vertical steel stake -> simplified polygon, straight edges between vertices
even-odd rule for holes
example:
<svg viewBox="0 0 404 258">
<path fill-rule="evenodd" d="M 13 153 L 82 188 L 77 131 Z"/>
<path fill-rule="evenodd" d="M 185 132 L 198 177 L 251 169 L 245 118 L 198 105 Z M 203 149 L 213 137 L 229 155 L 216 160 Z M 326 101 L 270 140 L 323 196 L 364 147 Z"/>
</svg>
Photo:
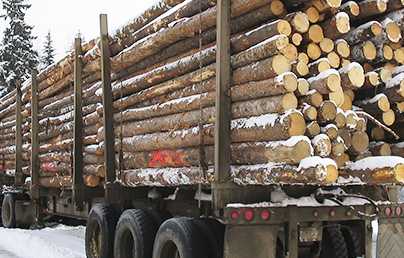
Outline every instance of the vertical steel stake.
<svg viewBox="0 0 404 258">
<path fill-rule="evenodd" d="M 39 170 L 40 166 L 39 161 L 39 138 L 38 134 L 39 132 L 38 109 L 38 91 L 37 72 L 35 69 L 32 73 L 31 94 L 31 196 L 34 202 L 35 208 L 35 216 L 38 223 L 40 219 L 40 193 Z"/>
<path fill-rule="evenodd" d="M 15 184 L 18 188 L 18 186 L 22 186 L 24 183 L 24 176 L 22 170 L 22 112 L 22 104 L 21 99 L 22 95 L 21 90 L 21 85 L 19 81 L 17 81 L 16 86 L 16 92 L 17 90 L 16 99 L 16 121 L 15 142 L 16 149 L 15 158 Z"/>
<path fill-rule="evenodd" d="M 74 68 L 74 121 L 73 162 L 73 192 L 74 200 L 78 203 L 84 201 L 83 191 L 85 187 L 83 179 L 83 131 L 82 98 L 82 63 L 81 56 L 82 52 L 81 45 L 81 38 L 76 38 L 75 41 Z"/>
<path fill-rule="evenodd" d="M 115 142 L 113 119 L 113 98 L 111 86 L 111 68 L 110 57 L 109 42 L 108 29 L 107 14 L 101 14 L 100 17 L 101 46 L 101 72 L 103 95 L 103 111 L 104 133 L 104 143 L 105 148 L 104 153 L 104 162 L 106 170 L 106 195 L 107 201 L 114 199 L 109 193 L 112 188 L 114 183 L 116 179 L 115 164 L 115 150 L 114 146 Z"/>
<path fill-rule="evenodd" d="M 231 79 L 230 46 L 230 12 L 231 0 L 217 0 L 217 34 L 216 79 L 216 117 L 215 140 L 215 168 L 214 205 L 216 210 L 221 209 L 225 206 L 226 200 L 224 189 L 221 187 L 229 181 L 230 175 L 230 145 L 231 141 L 230 136 L 231 108 L 231 100 L 229 94 Z"/>
</svg>

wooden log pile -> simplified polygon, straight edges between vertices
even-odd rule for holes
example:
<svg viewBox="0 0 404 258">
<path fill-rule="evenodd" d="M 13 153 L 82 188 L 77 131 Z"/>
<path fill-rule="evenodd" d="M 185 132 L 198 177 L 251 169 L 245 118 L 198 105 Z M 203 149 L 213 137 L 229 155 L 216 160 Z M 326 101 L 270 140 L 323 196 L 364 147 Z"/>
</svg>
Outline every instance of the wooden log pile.
<svg viewBox="0 0 404 258">
<path fill-rule="evenodd" d="M 403 137 L 404 105 L 404 2 L 394 0 L 365 0 L 361 1 L 319 0 L 233 0 L 231 8 L 231 53 L 232 79 L 229 93 L 232 103 L 231 114 L 231 172 L 235 183 L 260 185 L 301 183 L 319 185 L 356 182 L 358 178 L 365 183 L 404 183 Z M 216 0 L 162 0 L 111 36 L 110 42 L 116 161 L 118 182 L 126 186 L 174 186 L 212 183 L 213 178 L 214 152 L 216 62 Z M 39 74 L 39 124 L 41 184 L 46 187 L 70 187 L 72 182 L 74 109 L 73 86 L 74 56 L 72 52 L 62 60 Z M 100 47 L 97 39 L 82 45 L 83 85 L 84 182 L 91 187 L 102 186 L 105 177 L 103 112 L 100 66 Z M 13 140 L 7 138 L 11 133 L 15 102 L 6 96 L 0 99 L 1 141 L 0 158 L 12 168 Z M 29 175 L 31 94 L 30 83 L 22 86 L 24 123 L 23 134 L 26 165 L 23 171 Z M 364 161 L 378 164 L 373 166 L 364 166 Z M 380 156 L 392 162 L 383 162 Z"/>
</svg>

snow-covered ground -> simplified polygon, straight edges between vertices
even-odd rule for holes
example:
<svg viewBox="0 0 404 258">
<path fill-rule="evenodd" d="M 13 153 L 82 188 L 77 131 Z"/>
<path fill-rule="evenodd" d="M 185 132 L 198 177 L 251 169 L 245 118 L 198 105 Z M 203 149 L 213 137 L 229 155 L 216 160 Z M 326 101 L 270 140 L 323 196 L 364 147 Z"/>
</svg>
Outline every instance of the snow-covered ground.
<svg viewBox="0 0 404 258">
<path fill-rule="evenodd" d="M 61 225 L 55 227 L 38 230 L 5 229 L 0 227 L 0 257 L 3 258 L 80 258 L 85 258 L 84 236 L 85 232 L 85 227 L 72 227 Z"/>
</svg>

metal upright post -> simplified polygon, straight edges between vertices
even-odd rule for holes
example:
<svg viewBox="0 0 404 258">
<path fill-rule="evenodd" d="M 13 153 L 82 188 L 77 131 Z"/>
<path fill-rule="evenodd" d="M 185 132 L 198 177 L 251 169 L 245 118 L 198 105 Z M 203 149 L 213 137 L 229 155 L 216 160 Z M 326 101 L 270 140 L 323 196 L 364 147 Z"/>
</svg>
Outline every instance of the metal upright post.
<svg viewBox="0 0 404 258">
<path fill-rule="evenodd" d="M 217 34 L 216 79 L 216 112 L 215 145 L 215 183 L 213 188 L 214 192 L 214 205 L 216 210 L 222 209 L 225 205 L 230 193 L 226 187 L 226 185 L 230 178 L 230 145 L 231 141 L 230 136 L 231 108 L 231 99 L 229 94 L 231 81 L 230 45 L 230 14 L 231 0 L 217 0 Z"/>
<path fill-rule="evenodd" d="M 24 181 L 24 176 L 22 170 L 22 112 L 22 104 L 21 99 L 22 95 L 21 90 L 21 85 L 19 81 L 16 84 L 16 120 L 15 141 L 16 150 L 15 157 L 15 185 L 17 186 L 21 186 L 24 184 L 23 179 Z"/>
<path fill-rule="evenodd" d="M 81 38 L 76 38 L 75 41 L 74 68 L 74 121 L 73 162 L 73 196 L 76 203 L 80 203 L 84 200 L 83 191 L 85 187 L 83 177 L 83 131 L 82 98 L 82 63 L 81 56 L 82 52 L 81 45 Z"/>
<path fill-rule="evenodd" d="M 112 195 L 114 184 L 116 179 L 115 168 L 115 150 L 114 146 L 115 142 L 113 122 L 113 98 L 111 86 L 111 68 L 110 57 L 109 42 L 108 29 L 107 14 L 100 14 L 101 48 L 101 72 L 103 95 L 103 106 L 104 144 L 105 148 L 104 153 L 104 163 L 106 170 L 106 198 L 110 203 L 114 198 Z"/>
<path fill-rule="evenodd" d="M 38 135 L 39 131 L 38 110 L 38 90 L 37 73 L 35 70 L 32 72 L 31 95 L 31 198 L 33 199 L 35 206 L 35 216 L 38 223 L 40 218 L 40 193 L 39 170 L 40 166 L 39 161 L 39 139 Z"/>
</svg>

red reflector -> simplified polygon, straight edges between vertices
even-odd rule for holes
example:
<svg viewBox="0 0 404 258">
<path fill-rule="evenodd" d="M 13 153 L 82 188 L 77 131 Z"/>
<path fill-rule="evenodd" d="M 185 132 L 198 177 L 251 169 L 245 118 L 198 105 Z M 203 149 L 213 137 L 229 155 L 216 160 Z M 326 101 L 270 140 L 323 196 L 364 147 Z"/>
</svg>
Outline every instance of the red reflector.
<svg viewBox="0 0 404 258">
<path fill-rule="evenodd" d="M 260 215 L 261 215 L 261 219 L 267 221 L 265 220 L 269 220 L 271 215 L 270 211 L 266 210 L 263 210 Z"/>
<path fill-rule="evenodd" d="M 250 209 L 246 209 L 244 212 L 244 219 L 247 221 L 252 221 L 254 218 L 254 210 Z"/>
<path fill-rule="evenodd" d="M 397 216 L 401 216 L 402 214 L 402 208 L 400 207 L 396 207 L 395 212 Z"/>
<path fill-rule="evenodd" d="M 389 207 L 388 206 L 385 210 L 385 214 L 388 218 L 389 217 L 392 215 L 392 209 Z"/>
<path fill-rule="evenodd" d="M 231 210 L 230 216 L 232 220 L 237 220 L 240 216 L 240 215 L 239 211 L 235 210 L 233 210 L 232 212 Z"/>
</svg>

